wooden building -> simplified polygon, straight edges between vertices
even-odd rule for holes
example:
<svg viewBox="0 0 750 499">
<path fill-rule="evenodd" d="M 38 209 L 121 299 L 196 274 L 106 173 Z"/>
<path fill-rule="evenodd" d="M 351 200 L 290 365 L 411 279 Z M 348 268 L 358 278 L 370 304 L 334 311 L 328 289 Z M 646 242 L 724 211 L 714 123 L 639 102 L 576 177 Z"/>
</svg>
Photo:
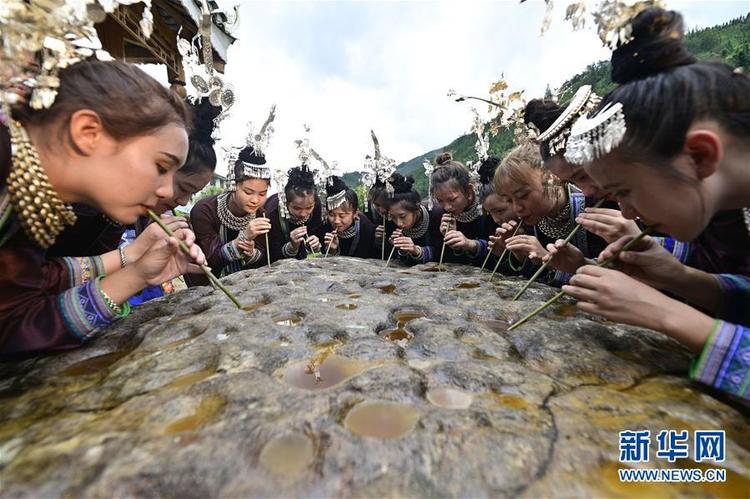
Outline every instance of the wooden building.
<svg viewBox="0 0 750 499">
<path fill-rule="evenodd" d="M 177 32 L 182 28 L 180 36 L 189 40 L 197 34 L 201 20 L 201 0 L 154 0 L 152 8 L 153 20 L 153 32 L 149 40 L 144 37 L 139 26 L 144 6 L 141 2 L 130 6 L 121 6 L 112 14 L 107 15 L 103 22 L 96 24 L 96 30 L 104 48 L 115 58 L 133 63 L 154 64 L 162 64 L 166 65 L 169 82 L 185 81 L 180 56 L 176 44 Z M 226 61 L 228 48 L 235 40 L 226 29 L 227 17 L 222 13 L 212 14 L 213 27 L 212 38 L 214 68 L 222 72 Z M 215 1 L 207 1 L 210 11 L 219 8 Z"/>
</svg>

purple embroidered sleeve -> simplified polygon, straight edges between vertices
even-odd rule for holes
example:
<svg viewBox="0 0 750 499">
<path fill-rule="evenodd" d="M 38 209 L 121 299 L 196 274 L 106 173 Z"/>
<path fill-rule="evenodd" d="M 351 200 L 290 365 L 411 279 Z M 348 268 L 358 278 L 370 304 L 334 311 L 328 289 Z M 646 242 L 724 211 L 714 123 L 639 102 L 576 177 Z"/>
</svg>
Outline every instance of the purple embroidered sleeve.
<svg viewBox="0 0 750 499">
<path fill-rule="evenodd" d="M 96 286 L 96 280 L 92 279 L 84 284 L 69 289 L 58 296 L 58 302 L 65 324 L 74 337 L 82 342 L 90 339 L 95 336 L 98 332 L 112 324 L 116 318 L 114 314 L 104 301 Z"/>
<path fill-rule="evenodd" d="M 701 353 L 693 362 L 690 369 L 690 378 L 710 386 L 750 401 L 750 330 L 742 326 L 717 320 L 713 330 Z"/>
</svg>

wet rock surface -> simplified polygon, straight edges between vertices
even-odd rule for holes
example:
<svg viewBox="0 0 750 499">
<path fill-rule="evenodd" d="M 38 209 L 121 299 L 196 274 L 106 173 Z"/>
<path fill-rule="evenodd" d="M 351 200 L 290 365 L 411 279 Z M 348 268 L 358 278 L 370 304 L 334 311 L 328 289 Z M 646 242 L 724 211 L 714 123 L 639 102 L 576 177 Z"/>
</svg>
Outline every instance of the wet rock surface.
<svg viewBox="0 0 750 499">
<path fill-rule="evenodd" d="M 737 497 L 750 491 L 750 435 L 748 410 L 685 379 L 691 355 L 673 341 L 653 332 L 611 324 L 579 313 L 567 302 L 509 333 L 507 326 L 556 292 L 552 289 L 534 285 L 519 303 L 508 301 L 523 283 L 514 279 L 489 281 L 477 269 L 447 266 L 448 272 L 424 272 L 422 267 L 384 269 L 382 262 L 330 258 L 276 263 L 273 268 L 234 274 L 224 280 L 246 307 L 239 311 L 222 295 L 206 287 L 188 290 L 144 305 L 97 340 L 82 349 L 0 365 L 0 491 L 7 497 L 301 497 L 461 496 L 466 497 L 595 497 L 640 494 L 678 497 L 685 493 Z M 618 431 L 649 428 L 653 435 L 664 429 L 725 429 L 727 433 L 727 483 L 627 485 L 617 479 Z M 701 467 L 705 464 L 651 460 L 650 466 Z"/>
</svg>

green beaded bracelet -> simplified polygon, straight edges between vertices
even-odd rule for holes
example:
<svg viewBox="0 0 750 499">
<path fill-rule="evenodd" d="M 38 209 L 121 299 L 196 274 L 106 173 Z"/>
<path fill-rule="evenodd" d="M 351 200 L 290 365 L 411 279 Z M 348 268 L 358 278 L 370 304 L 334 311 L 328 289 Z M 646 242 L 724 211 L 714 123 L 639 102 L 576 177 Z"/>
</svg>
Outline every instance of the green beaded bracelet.
<svg viewBox="0 0 750 499">
<path fill-rule="evenodd" d="M 104 276 L 98 276 L 95 281 L 97 289 L 106 304 L 116 317 L 121 318 L 127 317 L 130 313 L 131 309 L 129 302 L 125 301 L 122 305 L 117 305 L 103 290 L 100 283 Z"/>
</svg>

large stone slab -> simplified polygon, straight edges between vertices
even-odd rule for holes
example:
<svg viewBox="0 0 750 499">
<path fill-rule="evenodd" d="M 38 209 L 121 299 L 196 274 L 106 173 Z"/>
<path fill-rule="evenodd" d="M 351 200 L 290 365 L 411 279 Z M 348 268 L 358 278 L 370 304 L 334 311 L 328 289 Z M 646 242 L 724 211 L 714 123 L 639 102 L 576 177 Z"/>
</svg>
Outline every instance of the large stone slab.
<svg viewBox="0 0 750 499">
<path fill-rule="evenodd" d="M 6 497 L 371 497 L 414 496 L 507 497 L 595 497 L 640 494 L 678 497 L 683 494 L 733 496 L 750 491 L 750 433 L 746 409 L 685 379 L 690 355 L 671 339 L 650 331 L 616 325 L 581 314 L 567 301 L 510 333 L 506 327 L 556 291 L 535 284 L 520 303 L 508 301 L 523 282 L 512 278 L 491 283 L 477 269 L 448 266 L 448 272 L 426 272 L 423 267 L 385 269 L 380 261 L 332 258 L 281 262 L 268 269 L 238 273 L 223 280 L 247 307 L 239 311 L 221 294 L 208 288 L 193 289 L 144 305 L 86 348 L 0 366 L 0 489 Z M 627 429 L 725 429 L 727 433 L 727 484 L 624 485 L 617 480 L 618 432 Z M 697 467 L 692 463 L 651 462 L 655 466 Z"/>
</svg>

